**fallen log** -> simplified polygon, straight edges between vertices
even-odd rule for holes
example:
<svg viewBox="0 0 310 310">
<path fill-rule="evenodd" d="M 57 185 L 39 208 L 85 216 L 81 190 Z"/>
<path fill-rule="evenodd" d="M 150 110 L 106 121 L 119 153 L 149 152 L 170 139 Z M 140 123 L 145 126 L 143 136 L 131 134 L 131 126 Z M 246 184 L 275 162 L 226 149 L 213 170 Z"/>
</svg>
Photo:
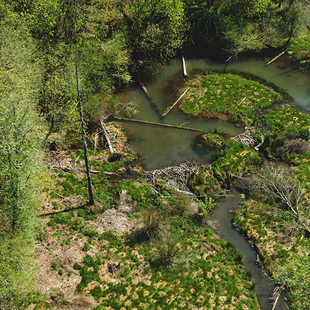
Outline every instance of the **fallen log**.
<svg viewBox="0 0 310 310">
<path fill-rule="evenodd" d="M 41 217 L 50 216 L 55 214 L 64 213 L 80 209 L 83 209 L 91 205 L 90 203 L 88 203 L 75 207 L 73 207 L 65 209 L 58 211 L 47 213 L 40 214 L 37 216 Z"/>
<path fill-rule="evenodd" d="M 110 151 L 113 155 L 114 152 L 114 149 L 109 137 L 109 133 L 107 128 L 102 119 L 101 118 L 100 123 L 101 127 L 103 131 L 105 137 L 107 141 Z"/>
<path fill-rule="evenodd" d="M 272 63 L 282 56 L 286 51 L 285 49 L 284 51 L 283 51 L 277 55 L 272 59 L 268 62 L 267 61 L 266 66 L 270 65 Z"/>
<path fill-rule="evenodd" d="M 132 119 L 128 118 L 124 118 L 114 117 L 114 120 L 117 121 L 122 121 L 138 123 L 150 125 L 162 127 L 167 127 L 177 129 L 187 130 L 189 131 L 203 133 L 207 133 L 207 132 L 202 130 L 188 127 L 184 127 L 176 125 L 167 124 L 154 122 L 141 120 Z"/>
<path fill-rule="evenodd" d="M 272 309 L 273 310 L 276 308 L 278 302 L 282 292 L 283 288 L 276 287 L 276 289 L 274 291 L 274 301 Z"/>
<path fill-rule="evenodd" d="M 140 81 L 139 80 L 139 84 L 144 93 L 153 107 L 158 114 L 160 114 L 159 108 L 158 107 L 155 103 L 152 97 L 144 84 Z"/>
<path fill-rule="evenodd" d="M 182 53 L 182 61 L 183 75 L 185 78 L 188 77 L 186 66 L 184 55 Z"/>
<path fill-rule="evenodd" d="M 243 103 L 247 98 L 245 97 L 235 106 L 237 107 Z"/>
<path fill-rule="evenodd" d="M 183 97 L 187 92 L 189 89 L 188 87 L 182 94 L 171 106 L 166 108 L 165 110 L 161 115 L 162 118 L 166 117 L 166 116 L 178 103 Z"/>
<path fill-rule="evenodd" d="M 244 132 L 243 132 L 236 136 L 231 138 L 231 140 L 233 140 L 237 142 L 239 142 L 247 146 L 248 147 L 252 147 L 254 146 L 256 142 L 251 133 L 251 128 L 248 128 L 246 127 Z"/>
</svg>

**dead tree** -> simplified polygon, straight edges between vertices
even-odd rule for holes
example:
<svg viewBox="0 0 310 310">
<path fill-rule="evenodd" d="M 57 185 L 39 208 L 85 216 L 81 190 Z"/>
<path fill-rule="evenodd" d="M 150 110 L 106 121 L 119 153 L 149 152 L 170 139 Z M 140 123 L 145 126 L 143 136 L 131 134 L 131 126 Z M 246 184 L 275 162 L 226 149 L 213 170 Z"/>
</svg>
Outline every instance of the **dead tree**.
<svg viewBox="0 0 310 310">
<path fill-rule="evenodd" d="M 79 87 L 78 70 L 77 50 L 75 50 L 75 64 L 76 78 L 77 96 L 78 106 L 80 117 L 80 121 L 83 144 L 85 162 L 86 172 L 88 183 L 89 203 L 87 204 L 92 205 L 94 204 L 94 198 L 91 180 L 89 165 L 88 159 L 87 138 L 85 128 L 86 127 L 84 119 L 82 106 L 81 101 L 80 91 Z"/>
<path fill-rule="evenodd" d="M 309 210 L 303 207 L 302 201 L 304 197 L 305 191 L 304 185 L 299 181 L 293 179 L 293 176 L 288 167 L 277 166 L 273 165 L 268 165 L 263 168 L 261 173 L 257 173 L 255 177 L 251 181 L 253 188 L 260 190 L 264 193 L 268 194 L 276 199 L 280 200 L 288 209 L 292 213 L 296 219 L 299 225 L 309 233 L 310 233 L 309 222 Z"/>
</svg>

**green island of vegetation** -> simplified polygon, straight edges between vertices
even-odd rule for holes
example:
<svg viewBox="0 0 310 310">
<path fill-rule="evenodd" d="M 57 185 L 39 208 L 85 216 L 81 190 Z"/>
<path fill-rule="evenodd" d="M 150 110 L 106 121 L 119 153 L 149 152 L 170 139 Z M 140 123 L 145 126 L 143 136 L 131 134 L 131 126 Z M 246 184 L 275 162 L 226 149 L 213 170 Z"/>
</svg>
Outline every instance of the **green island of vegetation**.
<svg viewBox="0 0 310 310">
<path fill-rule="evenodd" d="M 265 109 L 281 99 L 282 95 L 277 92 L 270 87 L 266 86 L 259 82 L 247 79 L 238 75 L 229 73 L 225 74 L 215 73 L 211 73 L 207 75 L 199 75 L 186 83 L 186 87 L 190 87 L 186 95 L 186 99 L 181 103 L 180 108 L 183 112 L 197 116 L 197 115 L 202 114 L 207 117 L 214 118 L 226 118 L 244 125 L 252 125 L 257 119 L 262 110 Z"/>
<path fill-rule="evenodd" d="M 143 82 L 166 62 L 182 54 L 189 58 L 216 57 L 218 61 L 229 63 L 248 55 L 257 55 L 269 63 L 283 57 L 290 68 L 309 73 L 310 58 L 310 0 L 225 0 L 219 1 L 157 0 L 0 0 L 0 310 L 31 309 L 196 309 L 259 309 L 260 305 L 250 275 L 246 272 L 242 258 L 232 244 L 221 239 L 206 223 L 206 218 L 219 199 L 235 187 L 242 193 L 243 202 L 234 215 L 234 224 L 257 248 L 261 264 L 281 291 L 286 291 L 289 306 L 294 310 L 309 309 L 310 197 L 309 114 L 287 105 L 279 106 L 274 103 L 285 99 L 285 92 L 251 76 L 212 72 L 198 75 L 187 82 L 188 92 L 180 108 L 190 118 L 222 118 L 246 127 L 246 132 L 231 139 L 220 132 L 210 132 L 197 137 L 196 148 L 212 148 L 214 152 L 211 163 L 199 166 L 176 166 L 172 170 L 158 169 L 150 174 L 139 166 L 139 155 L 132 151 L 122 124 L 108 121 L 110 116 L 131 117 L 137 110 L 136 102 L 122 103 L 116 95 L 136 83 Z M 109 147 L 108 136 L 112 137 L 114 151 Z"/>
</svg>

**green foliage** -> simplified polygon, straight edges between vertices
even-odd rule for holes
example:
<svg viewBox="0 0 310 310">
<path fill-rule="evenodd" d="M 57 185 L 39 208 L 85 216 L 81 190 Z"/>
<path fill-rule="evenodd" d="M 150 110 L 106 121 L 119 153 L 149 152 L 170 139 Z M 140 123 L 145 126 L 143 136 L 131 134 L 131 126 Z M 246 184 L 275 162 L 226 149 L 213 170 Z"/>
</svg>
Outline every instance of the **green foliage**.
<svg viewBox="0 0 310 310">
<path fill-rule="evenodd" d="M 126 85 L 130 82 L 131 77 L 128 71 L 128 57 L 125 45 L 125 38 L 120 32 L 112 38 L 103 42 L 95 38 L 84 40 L 80 45 L 80 59 L 82 79 L 81 84 L 83 92 L 89 96 L 105 91 L 106 92 L 110 90 L 112 86 L 122 86 Z"/>
<path fill-rule="evenodd" d="M 236 212 L 234 219 L 235 225 L 247 235 L 255 244 L 258 248 L 264 259 L 264 265 L 271 271 L 276 283 L 278 283 L 289 288 L 289 298 L 292 309 L 307 309 L 309 302 L 309 283 L 308 279 L 310 275 L 308 266 L 309 264 L 309 252 L 310 246 L 309 239 L 299 234 L 294 216 L 289 212 L 278 211 L 282 213 L 275 212 L 274 205 L 271 205 L 268 198 L 265 203 L 255 200 L 247 200 Z M 262 195 L 255 198 L 262 201 Z"/>
<path fill-rule="evenodd" d="M 215 51 L 220 48 L 220 52 L 224 52 L 224 48 L 234 52 L 239 52 L 244 50 L 261 48 L 263 46 L 259 39 L 254 27 L 253 26 L 254 22 L 257 23 L 268 9 L 271 9 L 270 5 L 271 1 L 265 0 L 257 1 L 253 0 L 247 1 L 200 1 L 193 5 L 192 1 L 185 1 L 186 7 L 185 13 L 189 23 L 189 38 L 199 50 L 203 51 L 206 47 L 210 48 L 210 45 Z"/>
<path fill-rule="evenodd" d="M 199 139 L 198 145 L 201 147 L 209 147 L 222 148 L 226 145 L 226 141 L 222 134 L 215 133 L 207 133 L 200 136 Z"/>
<path fill-rule="evenodd" d="M 135 180 L 126 179 L 128 180 L 123 179 L 125 180 L 123 180 L 117 184 L 116 188 L 116 192 L 119 193 L 119 192 L 124 189 L 128 191 L 127 192 L 136 203 L 138 208 L 142 208 L 153 204 L 157 205 L 159 202 L 157 201 L 155 192 L 151 189 L 150 185 L 146 183 L 147 182 L 141 179 Z"/>
<path fill-rule="evenodd" d="M 281 98 L 281 95 L 270 88 L 256 81 L 247 79 L 235 74 L 217 74 L 213 73 L 205 76 L 198 76 L 187 84 L 190 89 L 187 94 L 187 99 L 182 103 L 180 107 L 183 112 L 197 116 L 202 113 L 210 117 L 216 117 L 219 115 L 228 115 L 231 120 L 247 125 L 253 124 L 257 119 L 261 109 L 266 108 Z"/>
<path fill-rule="evenodd" d="M 58 19 L 61 9 L 59 4 L 59 0 L 43 0 L 39 1 L 33 1 L 30 13 L 28 10 L 28 26 L 34 38 L 40 41 L 44 44 L 51 43 L 55 39 L 57 28 Z"/>
<path fill-rule="evenodd" d="M 288 106 L 283 106 L 285 107 L 278 108 L 269 112 L 264 115 L 265 127 L 267 132 L 267 136 L 263 145 L 264 150 L 271 156 L 280 156 L 283 152 L 283 148 L 285 141 L 294 139 L 298 138 L 306 141 L 309 139 L 310 129 L 310 118 L 308 114 L 300 112 L 296 108 Z"/>
<path fill-rule="evenodd" d="M 42 170 L 42 160 L 43 154 L 40 141 L 45 130 L 37 113 L 36 105 L 40 80 L 39 67 L 34 63 L 33 58 L 34 45 L 24 25 L 24 19 L 17 19 L 16 15 L 10 14 L 0 19 L 0 151 L 0 181 L 1 185 L 0 200 L 0 308 L 7 309 L 15 309 L 33 287 L 34 282 L 31 249 L 33 243 L 35 216 L 41 189 L 40 179 Z"/>
<path fill-rule="evenodd" d="M 234 141 L 231 141 L 228 148 L 225 150 L 225 154 L 217 159 L 214 163 L 214 173 L 218 179 L 224 181 L 228 179 L 235 176 L 240 177 L 244 175 L 245 173 L 257 168 L 261 164 L 262 160 L 261 156 L 253 149 L 249 148 L 242 144 Z"/>
<path fill-rule="evenodd" d="M 202 171 L 198 174 L 193 174 L 190 179 L 189 181 L 189 185 L 192 191 L 197 195 L 201 197 L 208 196 L 214 198 L 223 193 L 222 189 L 222 185 L 219 181 L 214 175 L 214 173 L 213 169 L 208 169 L 204 171 Z"/>
<path fill-rule="evenodd" d="M 60 261 L 58 260 L 56 260 L 51 263 L 51 268 L 55 271 L 57 271 L 60 276 L 63 275 L 63 271 L 61 267 Z"/>
<path fill-rule="evenodd" d="M 26 233 L 20 234 L 0 235 L 0 308 L 7 309 L 18 309 L 18 304 L 22 302 L 27 293 L 34 287 L 34 272 L 31 249 L 33 242 L 33 238 L 31 233 Z"/>
<path fill-rule="evenodd" d="M 208 214 L 215 206 L 216 205 L 215 200 L 211 197 L 206 196 L 203 200 L 199 201 L 199 215 L 203 218 L 205 218 Z"/>
<path fill-rule="evenodd" d="M 90 282 L 95 281 L 100 281 L 99 274 L 98 272 L 101 264 L 102 264 L 102 260 L 99 256 L 95 259 L 89 255 L 87 253 L 83 261 L 83 265 L 76 264 L 74 265 L 74 269 L 79 270 L 82 278 L 81 282 L 77 285 L 77 289 L 76 287 L 77 292 L 81 292 Z"/>
<path fill-rule="evenodd" d="M 234 247 L 218 239 L 214 239 L 209 228 L 205 229 L 199 228 L 187 222 L 181 227 L 176 226 L 172 229 L 165 232 L 155 241 L 141 244 L 134 244 L 129 247 L 125 242 L 115 245 L 108 244 L 103 247 L 107 252 L 103 262 L 87 254 L 81 266 L 76 264 L 74 268 L 79 270 L 82 277 L 81 283 L 77 285 L 77 290 L 81 290 L 92 281 L 93 286 L 89 293 L 100 303 L 96 309 L 104 309 L 112 306 L 117 308 L 134 306 L 138 308 L 149 307 L 153 304 L 166 308 L 173 307 L 178 308 L 181 302 L 185 308 L 202 307 L 208 307 L 209 302 L 215 302 L 215 295 L 222 295 L 221 300 L 217 300 L 218 306 L 225 309 L 232 305 L 239 307 L 248 307 L 252 309 L 257 309 L 257 302 L 252 283 L 249 281 L 249 277 L 241 267 L 241 261 Z M 98 272 L 101 268 L 109 270 L 109 263 L 104 260 L 112 261 L 109 276 L 118 281 L 106 281 L 98 277 Z M 118 268 L 113 270 L 112 264 Z M 113 246 L 113 251 L 109 250 Z M 173 298 L 177 294 L 177 299 Z"/>
<path fill-rule="evenodd" d="M 298 37 L 298 36 L 292 38 L 289 48 L 287 52 L 290 56 L 291 55 L 299 60 L 300 60 L 303 65 L 308 64 L 309 66 L 310 58 L 310 36 L 307 31 L 305 33 Z"/>
<path fill-rule="evenodd" d="M 135 62 L 140 61 L 150 61 L 154 62 L 163 61 L 175 55 L 176 50 L 182 46 L 184 29 L 184 22 L 183 1 L 178 0 L 174 1 L 164 0 L 154 1 L 146 0 L 122 1 L 121 11 L 127 24 L 126 35 L 130 48 L 133 52 L 133 57 Z"/>
</svg>

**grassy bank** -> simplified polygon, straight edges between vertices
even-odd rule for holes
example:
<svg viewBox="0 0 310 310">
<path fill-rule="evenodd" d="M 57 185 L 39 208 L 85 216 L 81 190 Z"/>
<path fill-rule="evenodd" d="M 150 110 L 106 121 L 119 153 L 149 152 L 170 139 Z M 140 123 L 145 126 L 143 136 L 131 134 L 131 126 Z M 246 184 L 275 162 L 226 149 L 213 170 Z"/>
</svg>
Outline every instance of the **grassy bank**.
<svg viewBox="0 0 310 310">
<path fill-rule="evenodd" d="M 309 163 L 310 159 L 309 138 L 310 118 L 308 114 L 299 111 L 292 107 L 286 106 L 268 112 L 264 115 L 265 131 L 266 138 L 262 148 L 263 152 L 274 161 L 269 163 L 249 178 L 251 185 L 247 194 L 248 198 L 238 210 L 235 215 L 235 225 L 246 234 L 256 246 L 262 257 L 264 265 L 271 273 L 276 282 L 288 289 L 288 295 L 292 309 L 308 309 L 310 301 L 310 276 L 309 267 L 310 261 L 309 257 L 310 251 L 309 231 L 310 215 L 309 209 L 310 201 L 310 188 L 309 184 L 310 176 Z"/>
<path fill-rule="evenodd" d="M 265 266 L 271 273 L 275 281 L 289 290 L 288 296 L 292 309 L 308 309 L 310 298 L 309 293 L 310 289 L 309 276 L 310 278 L 309 267 L 310 261 L 309 257 L 310 245 L 309 239 L 302 234 L 294 218 L 290 212 L 281 210 L 277 205 L 271 204 L 266 201 L 252 199 L 245 202 L 237 211 L 235 215 L 235 225 L 247 235 L 251 241 L 255 244 L 263 258 L 263 262 Z"/>
</svg>

